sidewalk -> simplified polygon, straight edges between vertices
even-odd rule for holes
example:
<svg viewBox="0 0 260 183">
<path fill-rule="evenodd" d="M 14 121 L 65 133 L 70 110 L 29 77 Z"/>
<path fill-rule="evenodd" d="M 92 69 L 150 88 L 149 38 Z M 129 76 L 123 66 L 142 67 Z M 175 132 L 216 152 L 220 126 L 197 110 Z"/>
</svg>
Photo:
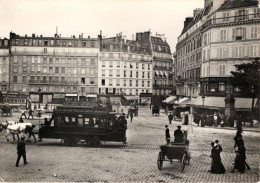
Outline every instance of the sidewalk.
<svg viewBox="0 0 260 183">
<path fill-rule="evenodd" d="M 247 125 L 243 125 L 242 128 L 243 131 L 259 132 L 260 132 L 260 126 L 259 124 L 257 125 L 252 126 L 254 127 L 250 127 L 250 124 L 245 124 Z M 203 128 L 214 128 L 218 129 L 231 130 L 235 130 L 236 132 L 237 128 L 233 127 L 219 127 L 221 126 L 216 127 L 212 126 L 208 126 L 202 127 L 197 125 L 196 123 L 192 122 L 192 126 Z"/>
</svg>

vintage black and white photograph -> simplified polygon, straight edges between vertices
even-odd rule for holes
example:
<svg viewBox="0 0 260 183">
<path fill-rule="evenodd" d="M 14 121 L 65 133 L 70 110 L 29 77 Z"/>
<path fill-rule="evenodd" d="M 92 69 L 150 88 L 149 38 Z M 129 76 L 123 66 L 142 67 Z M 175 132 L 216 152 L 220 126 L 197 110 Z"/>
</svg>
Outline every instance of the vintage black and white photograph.
<svg viewBox="0 0 260 183">
<path fill-rule="evenodd" d="M 259 0 L 0 0 L 0 182 L 183 182 L 206 183 L 217 182 L 230 183 L 259 182 L 260 170 L 260 110 L 259 106 L 260 90 L 260 15 Z"/>
</svg>

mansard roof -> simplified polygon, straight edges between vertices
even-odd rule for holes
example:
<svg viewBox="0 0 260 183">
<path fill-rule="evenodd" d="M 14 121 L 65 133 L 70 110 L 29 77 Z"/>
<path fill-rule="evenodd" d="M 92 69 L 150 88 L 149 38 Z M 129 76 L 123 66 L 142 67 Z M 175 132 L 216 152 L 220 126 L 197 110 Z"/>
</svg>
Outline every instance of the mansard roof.
<svg viewBox="0 0 260 183">
<path fill-rule="evenodd" d="M 205 9 L 204 9 L 196 16 L 194 18 L 188 25 L 184 26 L 184 27 L 182 31 L 181 35 L 183 34 L 189 29 L 196 23 L 204 17 L 202 16 L 205 16 L 209 14 L 211 7 L 212 9 L 213 3 L 214 2 L 212 2 L 208 4 Z"/>
<path fill-rule="evenodd" d="M 162 38 L 158 37 L 151 36 L 151 40 L 152 44 L 161 45 L 161 46 L 165 46 L 169 47 L 168 43 L 167 42 L 162 40 Z"/>
<path fill-rule="evenodd" d="M 229 0 L 225 2 L 224 2 L 222 6 L 218 9 L 221 10 L 223 10 L 232 9 L 251 6 L 256 6 L 260 3 L 256 0 Z"/>
</svg>

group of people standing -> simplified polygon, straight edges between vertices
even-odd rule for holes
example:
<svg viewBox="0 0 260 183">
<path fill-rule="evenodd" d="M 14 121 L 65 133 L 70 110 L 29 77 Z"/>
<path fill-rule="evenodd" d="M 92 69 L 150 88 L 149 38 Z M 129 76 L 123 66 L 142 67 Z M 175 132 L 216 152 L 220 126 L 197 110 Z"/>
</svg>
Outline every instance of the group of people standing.
<svg viewBox="0 0 260 183">
<path fill-rule="evenodd" d="M 237 132 L 235 138 L 234 136 L 235 144 L 234 146 L 236 155 L 233 168 L 230 173 L 234 173 L 236 169 L 237 170 L 241 173 L 244 173 L 245 169 L 249 170 L 251 169 L 249 165 L 246 162 L 246 151 L 242 137 L 242 129 L 239 129 Z M 223 174 L 227 171 L 221 161 L 221 158 L 220 153 L 222 152 L 222 148 L 219 144 L 219 140 L 217 139 L 213 142 L 211 142 L 211 144 L 212 148 L 210 158 L 211 156 L 212 161 L 211 166 L 211 170 L 210 168 L 209 172 L 217 174 Z"/>
</svg>

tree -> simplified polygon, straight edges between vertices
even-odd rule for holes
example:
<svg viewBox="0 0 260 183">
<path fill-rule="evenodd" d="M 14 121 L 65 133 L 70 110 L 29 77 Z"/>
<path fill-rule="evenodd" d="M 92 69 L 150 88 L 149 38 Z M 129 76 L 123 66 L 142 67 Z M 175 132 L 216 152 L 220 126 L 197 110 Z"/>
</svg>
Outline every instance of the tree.
<svg viewBox="0 0 260 183">
<path fill-rule="evenodd" d="M 260 82 L 259 84 L 260 76 L 259 74 L 260 70 L 260 62 L 258 57 L 257 59 L 256 59 L 250 63 L 245 63 L 237 65 L 235 65 L 236 69 L 236 71 L 231 71 L 232 76 L 231 79 L 231 84 L 235 87 L 237 87 L 241 89 L 241 92 L 243 96 L 250 96 L 252 99 L 252 106 L 251 110 L 252 114 L 251 117 L 253 118 L 254 112 L 254 101 L 257 96 L 259 92 L 259 88 Z M 250 124 L 253 125 L 253 119 L 252 120 L 251 118 Z"/>
</svg>

